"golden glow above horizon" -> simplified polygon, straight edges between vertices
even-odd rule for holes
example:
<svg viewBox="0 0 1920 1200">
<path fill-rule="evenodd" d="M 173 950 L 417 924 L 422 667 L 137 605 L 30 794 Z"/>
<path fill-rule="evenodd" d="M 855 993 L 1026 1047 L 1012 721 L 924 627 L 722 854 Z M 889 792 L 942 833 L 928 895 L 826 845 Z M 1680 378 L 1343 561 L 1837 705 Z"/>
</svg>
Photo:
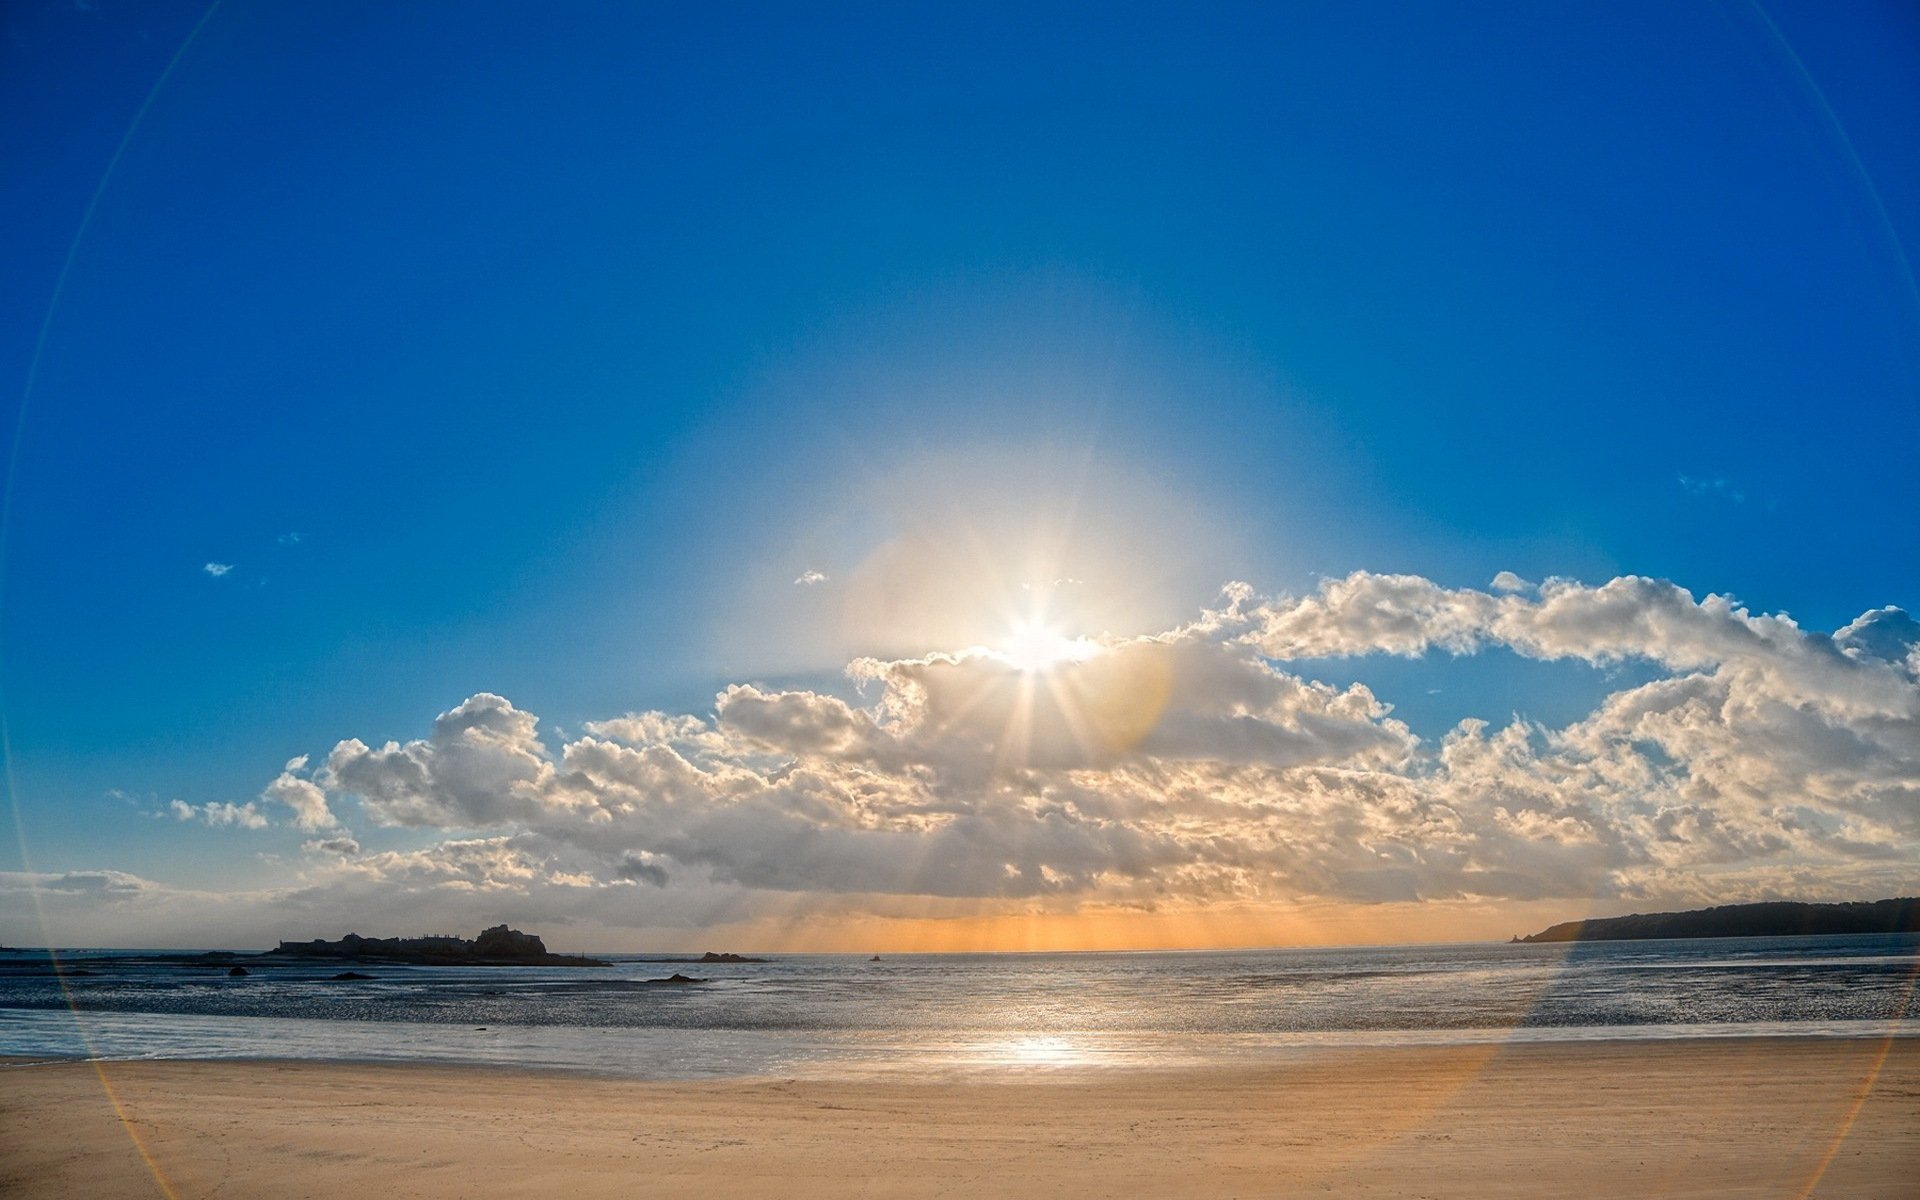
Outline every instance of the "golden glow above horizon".
<svg viewBox="0 0 1920 1200">
<path fill-rule="evenodd" d="M 673 942 L 672 948 L 696 953 L 709 943 L 722 941 L 754 951 L 871 954 L 917 953 L 1084 952 L 1441 943 L 1472 940 L 1504 941 L 1511 934 L 1544 927 L 1583 910 L 1562 900 L 1512 902 L 1466 901 L 1302 905 L 1285 901 L 1233 901 L 1141 907 L 1062 902 L 1007 905 L 995 901 L 890 897 L 871 911 L 843 900 L 819 904 L 794 895 L 782 912 L 706 927 L 695 941 Z"/>
</svg>

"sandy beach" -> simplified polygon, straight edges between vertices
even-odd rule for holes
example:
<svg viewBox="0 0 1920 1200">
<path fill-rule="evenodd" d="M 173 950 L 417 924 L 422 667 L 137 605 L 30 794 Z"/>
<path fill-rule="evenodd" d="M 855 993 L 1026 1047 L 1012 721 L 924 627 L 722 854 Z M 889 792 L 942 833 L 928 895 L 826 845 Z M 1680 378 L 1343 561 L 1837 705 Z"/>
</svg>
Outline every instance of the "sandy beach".
<svg viewBox="0 0 1920 1200">
<path fill-rule="evenodd" d="M 0 1193 L 9 1196 L 609 1196 L 716 1197 L 963 1196 L 1750 1196 L 1891 1197 L 1920 1195 L 1920 1041 L 1768 1040 L 1428 1049 L 1322 1050 L 1256 1068 L 1154 1073 L 1071 1070 L 938 1081 L 762 1080 L 671 1084 L 479 1069 L 225 1062 L 12 1063 L 0 1069 Z"/>
</svg>

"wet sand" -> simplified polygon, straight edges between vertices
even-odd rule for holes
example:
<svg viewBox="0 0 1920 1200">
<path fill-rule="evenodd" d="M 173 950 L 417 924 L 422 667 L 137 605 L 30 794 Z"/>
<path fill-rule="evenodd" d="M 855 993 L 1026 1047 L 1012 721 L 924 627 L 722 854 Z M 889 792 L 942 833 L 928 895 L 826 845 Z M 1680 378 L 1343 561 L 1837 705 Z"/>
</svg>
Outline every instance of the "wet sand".
<svg viewBox="0 0 1920 1200">
<path fill-rule="evenodd" d="M 1256 1067 L 1129 1073 L 1074 1068 L 939 1080 L 642 1082 L 489 1069 L 227 1062 L 0 1065 L 0 1195 L 65 1197 L 550 1196 L 568 1197 L 1132 1196 L 1587 1197 L 1920 1197 L 1920 1041 L 1754 1040 L 1467 1048 L 1314 1050 Z"/>
</svg>

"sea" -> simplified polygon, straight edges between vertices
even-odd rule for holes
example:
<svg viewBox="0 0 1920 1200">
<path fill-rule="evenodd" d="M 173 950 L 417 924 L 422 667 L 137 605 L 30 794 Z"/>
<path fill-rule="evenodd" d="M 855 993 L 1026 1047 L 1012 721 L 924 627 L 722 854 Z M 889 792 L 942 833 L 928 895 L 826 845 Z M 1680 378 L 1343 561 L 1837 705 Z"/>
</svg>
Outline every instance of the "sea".
<svg viewBox="0 0 1920 1200">
<path fill-rule="evenodd" d="M 853 956 L 771 954 L 765 962 L 706 964 L 675 956 L 610 955 L 610 967 L 461 967 L 252 964 L 244 978 L 185 951 L 63 951 L 16 951 L 0 953 L 0 1053 L 10 1065 L 45 1059 L 267 1059 L 488 1065 L 646 1078 L 948 1076 L 1246 1064 L 1333 1047 L 1755 1037 L 1903 1037 L 1920 1035 L 1920 1006 L 1914 1005 L 1920 934 L 1531 944 L 1478 944 L 1176 952 Z M 335 980 L 347 968 L 374 978 Z M 677 972 L 701 982 L 660 983 Z"/>
</svg>

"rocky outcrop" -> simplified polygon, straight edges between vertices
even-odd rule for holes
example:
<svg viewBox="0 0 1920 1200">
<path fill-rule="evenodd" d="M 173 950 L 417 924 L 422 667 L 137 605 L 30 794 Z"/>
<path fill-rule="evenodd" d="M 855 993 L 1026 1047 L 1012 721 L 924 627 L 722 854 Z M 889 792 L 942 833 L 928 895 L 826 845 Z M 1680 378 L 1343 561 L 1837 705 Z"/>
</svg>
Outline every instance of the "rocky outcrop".
<svg viewBox="0 0 1920 1200">
<path fill-rule="evenodd" d="M 485 930 L 474 940 L 445 935 L 405 938 L 366 938 L 352 932 L 335 941 L 317 939 L 307 942 L 282 942 L 269 956 L 429 965 L 479 966 L 606 966 L 605 962 L 587 957 L 549 953 L 540 937 L 500 925 Z"/>
<path fill-rule="evenodd" d="M 547 957 L 548 953 L 541 938 L 535 935 L 514 930 L 503 924 L 484 930 L 473 942 L 475 953 L 483 957 L 501 959 L 522 959 Z"/>
<path fill-rule="evenodd" d="M 1543 943 L 1612 940 L 1867 934 L 1920 932 L 1920 898 L 1908 897 L 1869 902 L 1827 903 L 1772 902 L 1733 905 L 1671 913 L 1643 914 L 1560 923 L 1533 935 L 1511 939 L 1514 943 Z"/>
</svg>

